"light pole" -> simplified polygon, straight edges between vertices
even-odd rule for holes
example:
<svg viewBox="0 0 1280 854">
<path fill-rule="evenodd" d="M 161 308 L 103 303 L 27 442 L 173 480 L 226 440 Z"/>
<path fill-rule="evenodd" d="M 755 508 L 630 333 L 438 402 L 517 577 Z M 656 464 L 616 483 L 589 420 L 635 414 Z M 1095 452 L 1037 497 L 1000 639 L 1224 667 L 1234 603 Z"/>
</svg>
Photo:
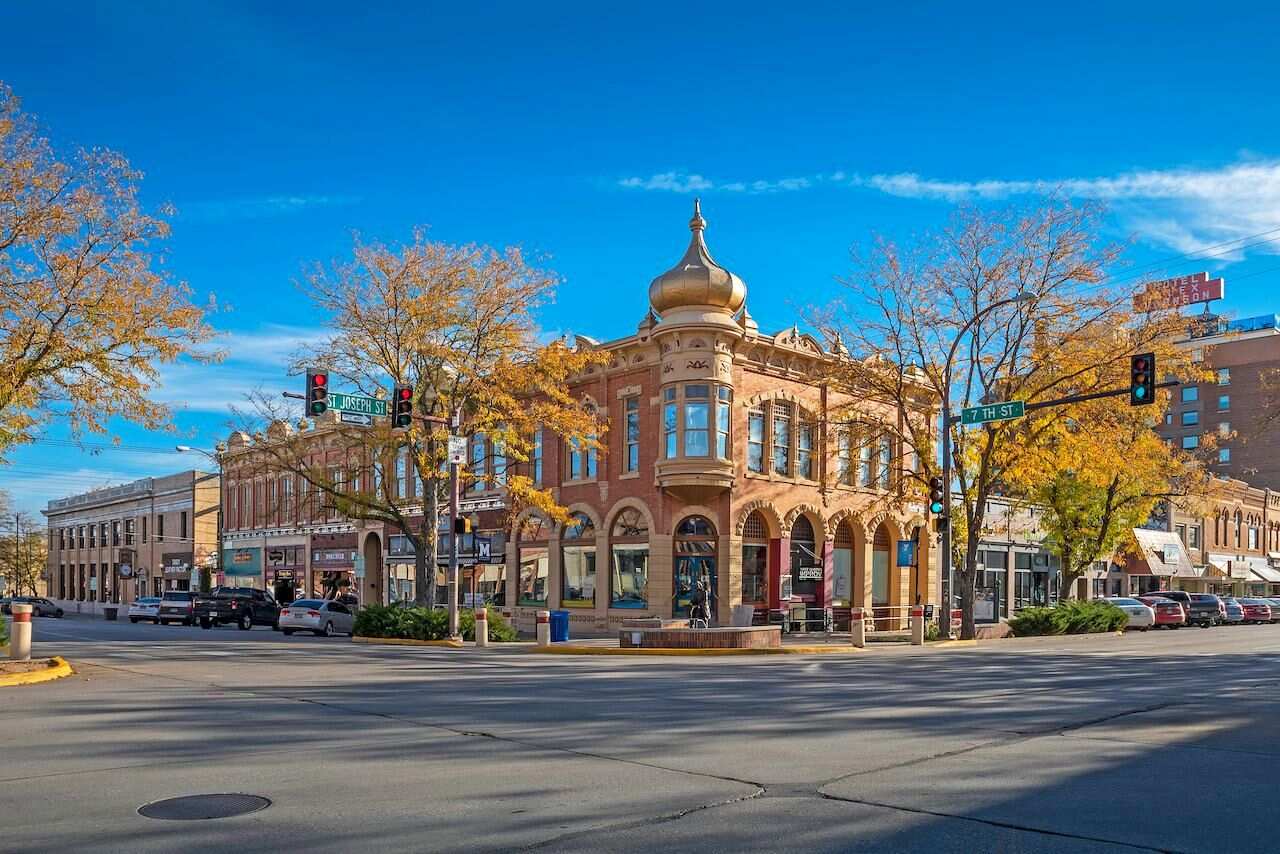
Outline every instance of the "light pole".
<svg viewBox="0 0 1280 854">
<path fill-rule="evenodd" d="M 943 482 L 942 517 L 945 521 L 941 535 L 940 599 L 939 632 L 942 639 L 951 639 L 952 565 L 952 534 L 951 511 L 952 477 L 952 453 L 951 430 L 954 418 L 949 409 L 950 400 L 952 367 L 956 352 L 962 340 L 971 327 L 976 327 L 991 312 L 1006 305 L 1027 302 L 1035 299 L 1035 295 L 1024 291 L 1012 297 L 1000 300 L 980 310 L 961 327 L 951 345 L 944 368 L 944 382 L 942 406 L 942 478 Z"/>
<path fill-rule="evenodd" d="M 216 516 L 217 532 L 217 544 L 216 565 L 218 569 L 222 571 L 224 522 L 223 517 L 223 457 L 227 446 L 223 443 L 217 443 L 213 452 L 185 445 L 176 445 L 175 450 L 182 453 L 198 453 L 213 461 L 218 467 L 218 507 Z M 193 489 L 192 548 L 192 558 L 194 564 L 195 556 L 195 510 L 194 506 L 195 494 Z M 202 574 L 201 588 L 207 587 L 207 576 Z M 199 592 L 208 593 L 208 589 L 203 589 Z"/>
</svg>

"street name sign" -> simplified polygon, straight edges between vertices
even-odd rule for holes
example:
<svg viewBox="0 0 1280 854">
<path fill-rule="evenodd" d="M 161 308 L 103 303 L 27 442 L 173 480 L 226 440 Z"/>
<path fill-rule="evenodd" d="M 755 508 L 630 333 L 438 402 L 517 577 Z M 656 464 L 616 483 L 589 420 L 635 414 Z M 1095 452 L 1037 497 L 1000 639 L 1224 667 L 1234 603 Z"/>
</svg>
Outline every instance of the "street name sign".
<svg viewBox="0 0 1280 854">
<path fill-rule="evenodd" d="M 328 395 L 328 407 L 336 411 L 360 414 L 371 416 L 387 416 L 387 405 L 386 401 L 370 397 L 335 392 Z"/>
<path fill-rule="evenodd" d="M 1024 417 L 1025 413 L 1024 401 L 1011 401 L 967 408 L 962 409 L 962 424 L 966 426 L 998 421 L 1011 420 Z"/>
<path fill-rule="evenodd" d="M 372 426 L 373 422 L 373 418 L 369 415 L 352 412 L 340 409 L 339 413 L 340 421 L 347 424 L 356 424 L 364 426 Z"/>
</svg>

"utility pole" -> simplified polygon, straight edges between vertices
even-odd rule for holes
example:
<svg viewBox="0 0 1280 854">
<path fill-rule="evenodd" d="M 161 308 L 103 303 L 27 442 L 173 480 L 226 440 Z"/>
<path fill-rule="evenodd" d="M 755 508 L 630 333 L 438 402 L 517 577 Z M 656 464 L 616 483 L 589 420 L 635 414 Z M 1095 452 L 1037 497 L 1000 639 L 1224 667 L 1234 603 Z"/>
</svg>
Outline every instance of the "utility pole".
<svg viewBox="0 0 1280 854">
<path fill-rule="evenodd" d="M 450 639 L 456 639 L 460 636 L 459 627 L 458 594 L 459 549 L 460 543 L 457 521 L 460 517 L 459 474 L 459 465 L 451 454 L 450 459 L 450 519 L 451 545 L 447 585 L 448 607 L 448 634 Z M 450 426 L 451 439 L 460 428 L 461 409 L 454 411 Z"/>
</svg>

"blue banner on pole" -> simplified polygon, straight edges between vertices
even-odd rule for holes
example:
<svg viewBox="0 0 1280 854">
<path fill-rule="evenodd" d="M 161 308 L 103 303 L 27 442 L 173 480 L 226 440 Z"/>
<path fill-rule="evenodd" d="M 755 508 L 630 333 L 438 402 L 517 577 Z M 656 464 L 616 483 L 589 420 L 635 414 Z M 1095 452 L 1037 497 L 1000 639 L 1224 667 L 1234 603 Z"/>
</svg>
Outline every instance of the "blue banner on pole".
<svg viewBox="0 0 1280 854">
<path fill-rule="evenodd" d="M 897 543 L 897 560 L 896 562 L 898 567 L 910 567 L 915 566 L 915 557 L 916 543 L 912 540 L 899 540 Z"/>
</svg>

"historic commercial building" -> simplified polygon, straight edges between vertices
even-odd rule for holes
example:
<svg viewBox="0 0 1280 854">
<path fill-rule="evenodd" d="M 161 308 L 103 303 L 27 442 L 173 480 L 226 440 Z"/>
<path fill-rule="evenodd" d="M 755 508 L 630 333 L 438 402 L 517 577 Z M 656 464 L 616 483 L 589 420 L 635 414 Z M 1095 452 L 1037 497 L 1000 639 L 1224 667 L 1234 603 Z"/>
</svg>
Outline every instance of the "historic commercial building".
<svg viewBox="0 0 1280 854">
<path fill-rule="evenodd" d="M 1181 345 L 1191 349 L 1194 359 L 1213 372 L 1209 382 L 1187 384 L 1173 390 L 1170 407 L 1159 430 L 1160 435 L 1188 451 L 1200 447 L 1204 433 L 1216 434 L 1217 445 L 1208 464 L 1216 476 L 1243 480 L 1257 487 L 1280 489 L 1280 431 L 1270 424 L 1271 419 L 1280 419 L 1280 315 L 1270 314 L 1227 322 L 1213 315 L 1193 319 L 1193 334 Z"/>
<path fill-rule="evenodd" d="M 765 334 L 747 312 L 744 281 L 713 261 L 703 240 L 705 222 L 695 205 L 688 248 L 675 267 L 653 280 L 636 334 L 602 344 L 579 335 L 574 346 L 602 349 L 610 358 L 571 382 L 571 393 L 609 422 L 602 449 L 565 443 L 548 431 L 539 431 L 531 461 L 522 470 L 572 514 L 563 526 L 529 511 L 510 514 L 502 487 L 507 464 L 500 449 L 480 435 L 470 437 L 471 478 L 460 509 L 477 530 L 461 541 L 462 591 L 482 596 L 524 629 L 533 630 L 537 610 L 564 608 L 578 633 L 611 632 L 633 617 L 687 617 L 691 591 L 700 582 L 707 584 L 716 621 L 728 623 L 733 606 L 748 605 L 759 621 L 798 606 L 812 619 L 847 622 L 849 607 L 874 607 L 880 627 L 901 627 L 909 604 L 936 600 L 936 568 L 923 505 L 912 501 L 909 479 L 919 464 L 913 449 L 900 446 L 898 418 L 930 418 L 937 413 L 878 411 L 832 389 L 824 379 L 835 360 L 850 358 L 792 327 Z M 239 433 L 231 435 L 223 461 L 227 483 L 224 566 L 242 582 L 275 587 L 284 581 L 312 595 L 338 575 L 366 602 L 412 596 L 412 548 L 394 526 L 344 519 L 295 477 L 264 472 L 254 439 Z M 327 416 L 311 428 L 314 460 L 362 489 L 391 492 L 410 516 L 422 517 L 421 487 L 403 456 L 381 468 L 354 460 Z M 262 440 L 281 439 L 294 428 L 277 422 Z M 443 533 L 440 562 L 447 562 L 451 536 Z M 859 430 L 852 429 L 849 408 L 856 406 Z"/>
<path fill-rule="evenodd" d="M 216 565 L 219 475 L 193 470 L 162 477 L 145 478 L 123 485 L 50 501 L 45 511 L 50 538 L 47 568 L 49 597 L 91 610 L 94 603 L 127 603 L 140 596 L 159 595 L 164 590 L 189 590 L 198 586 L 198 567 Z"/>
<path fill-rule="evenodd" d="M 572 387 L 576 396 L 608 417 L 607 454 L 548 439 L 539 442 L 531 472 L 573 515 L 562 527 L 527 511 L 513 519 L 508 540 L 504 608 L 521 628 L 532 628 L 537 609 L 565 608 L 581 631 L 613 631 L 631 617 L 687 617 L 691 589 L 701 580 L 709 585 L 715 618 L 727 624 L 733 606 L 750 605 L 763 620 L 770 610 L 801 603 L 816 611 L 831 609 L 838 623 L 850 606 L 876 607 L 881 625 L 896 627 L 909 604 L 932 601 L 936 576 L 924 508 L 907 498 L 905 478 L 917 465 L 913 449 L 899 446 L 893 429 L 856 433 L 845 427 L 853 400 L 822 381 L 831 362 L 849 355 L 832 352 L 794 326 L 765 334 L 747 311 L 744 281 L 712 260 L 704 239 L 705 222 L 695 203 L 688 249 L 673 268 L 652 280 L 648 308 L 634 335 L 595 345 L 611 357 L 606 367 L 592 368 Z M 890 424 L 903 414 L 862 410 L 857 421 Z"/>
</svg>

